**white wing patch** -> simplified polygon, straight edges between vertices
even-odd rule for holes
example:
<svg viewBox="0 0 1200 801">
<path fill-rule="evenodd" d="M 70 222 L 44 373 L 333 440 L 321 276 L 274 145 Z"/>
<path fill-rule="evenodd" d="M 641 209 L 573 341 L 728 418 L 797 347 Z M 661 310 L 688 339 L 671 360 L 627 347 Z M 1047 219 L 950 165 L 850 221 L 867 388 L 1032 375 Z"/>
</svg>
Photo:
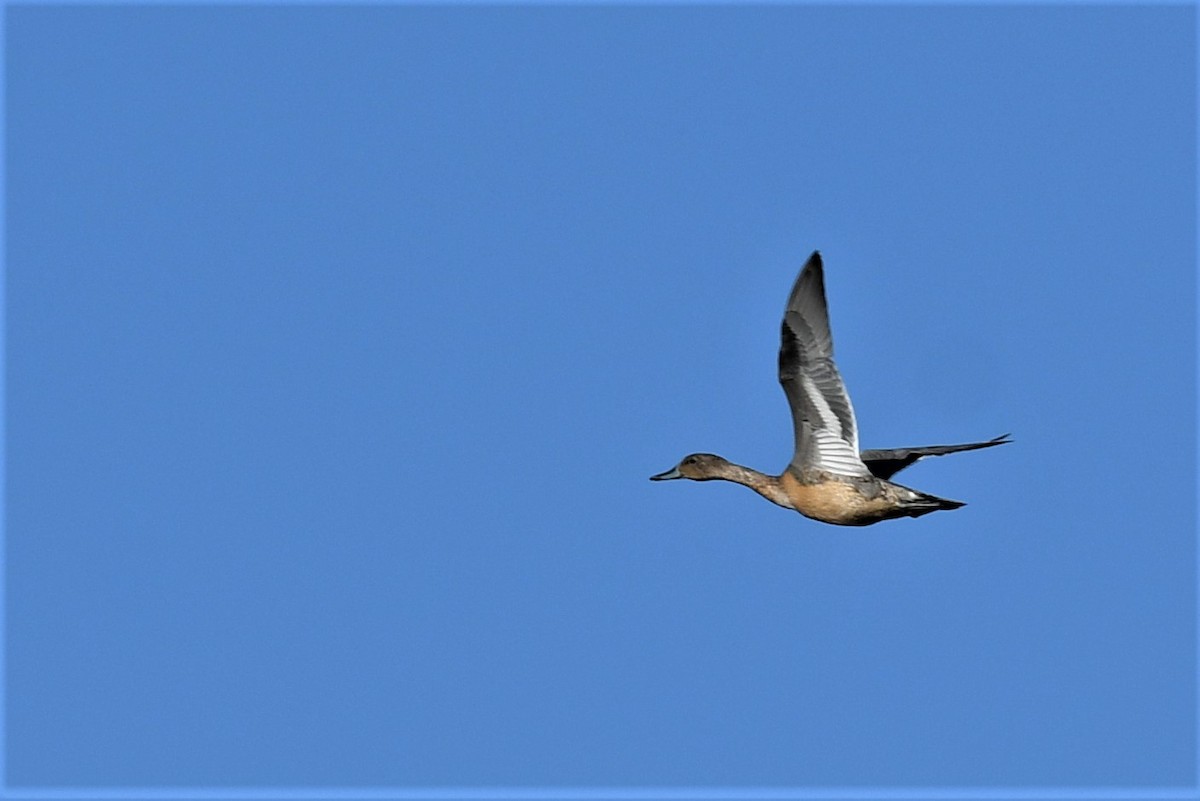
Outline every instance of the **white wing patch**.
<svg viewBox="0 0 1200 801">
<path fill-rule="evenodd" d="M 858 452 L 856 430 L 845 431 L 841 420 L 831 407 L 829 401 L 817 386 L 812 377 L 805 372 L 801 372 L 800 377 L 802 389 L 819 419 L 809 421 L 815 447 L 813 466 L 832 473 L 850 476 L 862 476 L 870 474 Z M 847 407 L 850 400 L 845 396 Z"/>
</svg>

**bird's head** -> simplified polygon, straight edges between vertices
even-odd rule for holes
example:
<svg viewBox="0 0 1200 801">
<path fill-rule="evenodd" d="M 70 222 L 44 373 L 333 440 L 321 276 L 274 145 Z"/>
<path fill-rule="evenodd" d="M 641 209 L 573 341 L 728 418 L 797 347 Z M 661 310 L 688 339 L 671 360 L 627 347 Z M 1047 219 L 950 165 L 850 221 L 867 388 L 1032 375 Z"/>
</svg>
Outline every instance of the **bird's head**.
<svg viewBox="0 0 1200 801">
<path fill-rule="evenodd" d="M 729 465 L 728 461 L 718 455 L 703 453 L 697 453 L 685 456 L 677 466 L 667 471 L 650 477 L 651 480 L 658 481 L 684 478 L 699 481 L 721 478 Z"/>
</svg>

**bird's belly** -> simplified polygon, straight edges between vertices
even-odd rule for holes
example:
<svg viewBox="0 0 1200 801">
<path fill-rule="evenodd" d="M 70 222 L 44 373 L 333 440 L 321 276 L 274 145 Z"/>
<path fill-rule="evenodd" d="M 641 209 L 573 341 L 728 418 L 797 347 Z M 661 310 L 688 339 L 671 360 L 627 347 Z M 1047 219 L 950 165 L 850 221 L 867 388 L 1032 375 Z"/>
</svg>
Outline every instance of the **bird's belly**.
<svg viewBox="0 0 1200 801">
<path fill-rule="evenodd" d="M 854 484 L 834 479 L 830 479 L 816 483 L 802 483 L 788 471 L 781 478 L 780 483 L 793 508 L 804 516 L 830 524 L 850 526 L 864 526 L 896 516 L 897 510 L 896 505 L 887 493 L 876 493 L 873 498 L 866 495 Z"/>
</svg>

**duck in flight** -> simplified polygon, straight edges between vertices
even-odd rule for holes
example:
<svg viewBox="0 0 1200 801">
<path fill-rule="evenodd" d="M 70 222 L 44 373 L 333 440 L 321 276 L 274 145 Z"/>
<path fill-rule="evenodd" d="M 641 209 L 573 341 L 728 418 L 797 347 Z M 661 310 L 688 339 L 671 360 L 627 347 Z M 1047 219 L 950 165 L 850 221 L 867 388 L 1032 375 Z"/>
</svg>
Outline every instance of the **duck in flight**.
<svg viewBox="0 0 1200 801">
<path fill-rule="evenodd" d="M 775 504 L 822 522 L 850 526 L 863 526 L 898 517 L 918 517 L 935 511 L 959 509 L 964 503 L 919 492 L 888 480 L 896 473 L 924 457 L 992 447 L 1010 442 L 1008 434 L 986 441 L 965 444 L 859 451 L 857 425 L 849 396 L 833 360 L 833 346 L 824 288 L 823 264 L 819 252 L 812 253 L 792 288 L 784 315 L 779 356 L 779 377 L 792 412 L 795 443 L 794 458 L 780 476 L 770 476 L 709 453 L 689 454 L 673 469 L 651 477 L 655 481 L 685 478 L 698 481 L 725 480 L 745 485 Z"/>
</svg>

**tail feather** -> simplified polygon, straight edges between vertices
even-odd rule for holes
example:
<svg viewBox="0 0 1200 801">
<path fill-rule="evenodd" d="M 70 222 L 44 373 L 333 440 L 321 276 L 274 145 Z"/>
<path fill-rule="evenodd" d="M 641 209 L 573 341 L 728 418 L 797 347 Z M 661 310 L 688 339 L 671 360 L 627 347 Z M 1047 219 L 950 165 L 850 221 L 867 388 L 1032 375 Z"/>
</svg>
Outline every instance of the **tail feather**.
<svg viewBox="0 0 1200 801">
<path fill-rule="evenodd" d="M 899 485 L 892 484 L 899 491 L 900 507 L 900 515 L 910 517 L 918 517 L 937 511 L 945 511 L 957 509 L 966 505 L 964 502 L 943 498 Z"/>
<path fill-rule="evenodd" d="M 911 509 L 910 516 L 917 517 L 937 511 L 946 511 L 958 509 L 966 505 L 964 502 L 941 498 L 935 496 L 925 495 L 922 500 L 909 507 Z"/>
</svg>

